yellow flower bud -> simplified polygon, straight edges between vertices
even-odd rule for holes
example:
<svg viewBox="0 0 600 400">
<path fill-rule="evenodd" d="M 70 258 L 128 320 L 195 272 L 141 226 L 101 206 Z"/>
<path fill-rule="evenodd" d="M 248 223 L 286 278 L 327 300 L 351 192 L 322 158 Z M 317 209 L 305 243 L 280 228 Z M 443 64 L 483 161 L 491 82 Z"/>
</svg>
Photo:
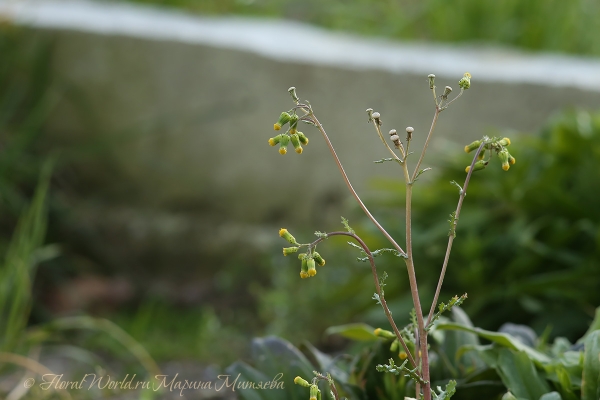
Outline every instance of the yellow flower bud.
<svg viewBox="0 0 600 400">
<path fill-rule="evenodd" d="M 305 146 L 307 145 L 309 141 L 307 137 L 301 132 L 297 132 L 299 139 L 301 144 Z"/>
<path fill-rule="evenodd" d="M 505 137 L 497 142 L 499 145 L 504 146 L 509 146 L 511 143 L 510 139 Z"/>
<path fill-rule="evenodd" d="M 503 171 L 507 171 L 510 168 L 509 161 L 510 154 L 509 153 L 506 149 L 502 149 L 498 154 L 498 156 L 501 162 Z"/>
<path fill-rule="evenodd" d="M 304 279 L 309 277 L 308 268 L 308 259 L 305 254 L 304 257 L 301 258 L 301 269 L 300 276 L 303 280 Z"/>
<path fill-rule="evenodd" d="M 283 155 L 285 155 L 287 152 L 287 146 L 290 140 L 289 136 L 284 134 L 282 134 L 280 140 L 280 146 L 279 153 Z"/>
<path fill-rule="evenodd" d="M 296 132 L 294 135 L 293 133 L 290 137 L 291 142 L 295 149 L 296 153 L 301 154 L 303 150 L 301 145 L 300 142 L 299 136 Z"/>
<path fill-rule="evenodd" d="M 298 376 L 296 378 L 295 376 L 294 383 L 296 384 L 305 387 L 310 387 L 310 386 L 309 382 L 302 378 L 303 377 Z"/>
<path fill-rule="evenodd" d="M 309 277 L 315 276 L 317 273 L 316 269 L 315 262 L 314 258 L 308 258 L 307 261 L 307 268 L 308 268 L 307 272 Z"/>
<path fill-rule="evenodd" d="M 405 360 L 408 356 L 406 352 L 404 351 L 400 351 L 398 356 L 401 360 Z"/>
<path fill-rule="evenodd" d="M 489 163 L 482 160 L 479 161 L 477 161 L 474 166 L 473 172 L 484 169 L 487 165 Z M 465 170 L 466 174 L 467 173 L 469 172 L 471 167 L 469 166 L 467 166 Z"/>
<path fill-rule="evenodd" d="M 291 116 L 286 112 L 282 112 L 278 121 L 274 125 L 274 130 L 280 130 L 282 126 L 286 124 L 291 120 Z"/>
<path fill-rule="evenodd" d="M 320 392 L 320 391 L 317 385 L 314 384 L 310 386 L 310 400 L 317 400 L 319 396 Z"/>
<path fill-rule="evenodd" d="M 285 239 L 290 243 L 296 245 L 298 245 L 295 238 L 289 233 L 287 229 L 283 228 L 281 228 L 279 232 L 280 237 L 284 238 Z"/>
<path fill-rule="evenodd" d="M 513 165 L 516 163 L 516 159 L 511 155 L 509 155 L 509 162 L 512 166 Z"/>
<path fill-rule="evenodd" d="M 294 253 L 298 251 L 299 247 L 286 247 L 288 248 L 283 248 L 283 255 L 286 256 L 290 254 Z"/>
<path fill-rule="evenodd" d="M 477 140 L 466 146 L 465 147 L 464 149 L 466 153 L 470 153 L 472 151 L 477 149 L 481 145 L 481 141 L 479 140 Z"/>
<path fill-rule="evenodd" d="M 392 339 L 397 337 L 391 332 L 386 330 L 380 329 L 382 328 L 378 328 L 374 330 L 374 334 L 379 337 L 382 337 L 388 339 Z"/>
<path fill-rule="evenodd" d="M 319 253 L 315 252 L 313 253 L 313 257 L 316 262 L 320 267 L 324 266 L 326 262 L 325 261 Z"/>
<path fill-rule="evenodd" d="M 280 143 L 281 137 L 284 135 L 280 134 L 272 138 L 270 138 L 268 142 L 270 146 L 274 146 Z"/>
</svg>

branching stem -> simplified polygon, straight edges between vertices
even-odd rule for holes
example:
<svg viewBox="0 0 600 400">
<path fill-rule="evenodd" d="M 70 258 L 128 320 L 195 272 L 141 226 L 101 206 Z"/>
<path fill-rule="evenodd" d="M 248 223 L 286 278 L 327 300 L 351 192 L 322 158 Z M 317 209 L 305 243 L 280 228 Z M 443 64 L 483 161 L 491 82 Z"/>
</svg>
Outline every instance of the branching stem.
<svg viewBox="0 0 600 400">
<path fill-rule="evenodd" d="M 327 237 L 336 236 L 348 236 L 353 238 L 362 248 L 367 255 L 370 263 L 376 291 L 378 295 L 385 314 L 398 340 L 406 353 L 410 363 L 414 369 L 417 365 L 410 351 L 399 330 L 396 325 L 391 312 L 385 300 L 384 294 L 380 285 L 375 262 L 372 254 L 368 247 L 360 237 L 353 233 L 341 231 L 327 233 Z M 325 236 L 317 239 L 309 245 L 312 248 L 320 242 L 326 239 Z"/>
<path fill-rule="evenodd" d="M 406 256 L 406 252 L 401 248 L 391 236 L 375 218 L 369 211 L 360 198 L 353 187 L 346 173 L 324 128 L 311 110 L 310 109 L 307 116 L 312 121 L 322 134 L 339 169 L 345 183 L 353 196 L 363 211 L 373 223 L 382 233 L 395 248 L 399 251 L 401 255 Z"/>
</svg>

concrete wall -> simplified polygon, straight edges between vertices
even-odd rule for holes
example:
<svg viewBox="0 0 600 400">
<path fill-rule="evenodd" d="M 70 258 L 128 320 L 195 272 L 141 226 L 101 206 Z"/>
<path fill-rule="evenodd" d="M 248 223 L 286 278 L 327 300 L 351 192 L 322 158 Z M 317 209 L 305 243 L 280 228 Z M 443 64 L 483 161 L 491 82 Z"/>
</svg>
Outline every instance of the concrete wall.
<svg viewBox="0 0 600 400">
<path fill-rule="evenodd" d="M 290 151 L 285 157 L 266 144 L 279 113 L 293 106 L 286 89 L 295 85 L 301 97 L 310 101 L 326 129 L 359 193 L 366 194 L 373 177 L 394 178 L 400 175 L 393 165 L 371 162 L 388 156 L 368 122 L 365 110 L 370 107 L 381 112 L 385 130 L 415 126 L 415 150 L 422 144 L 435 109 L 425 76 L 435 72 L 439 89 L 451 84 L 458 92 L 457 82 L 465 71 L 472 72 L 472 88 L 441 115 L 426 166 L 435 165 L 440 151 L 461 153 L 464 145 L 492 129 L 535 132 L 551 115 L 567 107 L 599 108 L 600 102 L 600 61 L 548 55 L 539 56 L 498 49 L 444 47 L 425 44 L 405 44 L 345 36 L 287 22 L 193 17 L 140 7 L 82 2 L 1 2 L 0 13 L 29 28 L 28 41 L 50 41 L 53 45 L 52 72 L 62 97 L 46 127 L 47 138 L 61 147 L 86 150 L 90 156 L 76 162 L 79 201 L 73 202 L 73 214 L 80 216 L 88 228 L 105 232 L 105 238 L 115 237 L 114 263 L 129 268 L 147 268 L 144 257 L 180 260 L 185 266 L 197 263 L 197 252 L 218 252 L 224 242 L 233 241 L 268 246 L 273 229 L 285 220 L 288 227 L 316 223 L 315 229 L 326 229 L 337 223 L 349 195 L 319 133 L 310 126 L 302 128 L 311 141 L 301 156 Z"/>
</svg>

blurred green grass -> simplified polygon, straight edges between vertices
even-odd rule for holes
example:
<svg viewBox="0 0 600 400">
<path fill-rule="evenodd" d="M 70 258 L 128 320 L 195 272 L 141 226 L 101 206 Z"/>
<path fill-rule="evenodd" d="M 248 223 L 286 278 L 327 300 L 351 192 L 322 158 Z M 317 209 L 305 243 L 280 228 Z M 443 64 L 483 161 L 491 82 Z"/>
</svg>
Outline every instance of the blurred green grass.
<svg viewBox="0 0 600 400">
<path fill-rule="evenodd" d="M 339 0 L 307 0 L 303 2 L 288 0 L 133 0 L 142 3 L 179 8 L 196 13 L 211 15 L 229 15 L 262 16 L 300 21 L 331 29 L 352 32 L 360 34 L 400 39 L 457 43 L 491 43 L 503 46 L 513 46 L 525 49 L 600 56 L 600 23 L 600 2 L 593 0 L 509 0 L 498 2 L 483 2 L 476 0 L 457 0 L 453 1 L 431 0 L 418 1 L 414 0 L 381 1 L 361 0 L 350 2 Z"/>
</svg>

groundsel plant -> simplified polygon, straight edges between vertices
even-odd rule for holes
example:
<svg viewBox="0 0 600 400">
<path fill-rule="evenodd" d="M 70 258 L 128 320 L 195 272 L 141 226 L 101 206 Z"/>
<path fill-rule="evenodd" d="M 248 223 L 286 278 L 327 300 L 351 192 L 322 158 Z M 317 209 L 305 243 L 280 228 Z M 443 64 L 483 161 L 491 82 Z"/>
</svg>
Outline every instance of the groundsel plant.
<svg viewBox="0 0 600 400">
<path fill-rule="evenodd" d="M 464 147 L 467 153 L 475 152 L 470 165 L 466 167 L 466 177 L 463 185 L 452 182 L 458 188 L 459 197 L 456 209 L 450 216 L 447 250 L 442 265 L 439 279 L 429 313 L 424 315 L 420 299 L 413 257 L 411 220 L 412 208 L 411 202 L 413 188 L 419 177 L 430 168 L 420 169 L 440 114 L 459 98 L 471 85 L 471 74 L 465 73 L 458 83 L 461 92 L 451 99 L 452 87 L 446 86 L 441 95 L 436 95 L 435 74 L 428 75 L 429 88 L 433 94 L 435 110 L 429 133 L 413 168 L 409 168 L 409 163 L 412 159 L 410 148 L 414 133 L 413 127 L 407 127 L 404 142 L 395 129 L 390 130 L 388 138 L 383 134 L 381 114 L 371 109 L 367 110 L 368 122 L 373 124 L 376 133 L 391 157 L 376 161 L 377 163 L 392 162 L 398 165 L 402 170 L 406 188 L 406 242 L 403 248 L 394 239 L 374 217 L 355 191 L 324 128 L 319 121 L 310 103 L 299 98 L 294 87 L 289 88 L 289 92 L 295 105 L 290 110 L 282 112 L 274 127 L 277 132 L 288 126 L 287 130 L 268 140 L 271 146 L 279 146 L 279 153 L 285 156 L 290 141 L 297 154 L 302 154 L 304 146 L 308 145 L 308 137 L 297 129 L 300 122 L 315 126 L 323 137 L 350 192 L 366 215 L 388 240 L 392 247 L 371 251 L 367 245 L 354 231 L 342 216 L 344 231 L 324 232 L 315 232 L 317 239 L 309 243 L 299 243 L 286 228 L 282 228 L 278 234 L 293 246 L 283 248 L 284 257 L 297 253 L 301 265 L 300 278 L 308 278 L 317 275 L 317 267 L 325 266 L 325 260 L 316 250 L 318 245 L 326 239 L 336 236 L 345 236 L 352 239 L 351 245 L 359 249 L 362 256 L 358 260 L 370 262 L 376 292 L 372 298 L 381 305 L 391 327 L 391 331 L 378 328 L 374 333 L 382 338 L 393 339 L 392 348 L 398 350 L 402 364 L 396 365 L 391 358 L 389 364 L 376 366 L 378 371 L 408 376 L 415 381 L 417 399 L 447 399 L 454 395 L 456 382 L 450 381 L 445 389 L 431 390 L 427 336 L 437 318 L 444 312 L 463 302 L 467 296 L 456 296 L 447 303 L 437 304 L 452 247 L 461 210 L 472 173 L 486 168 L 494 155 L 499 158 L 503 170 L 507 171 L 516 161 L 506 149 L 511 144 L 508 138 L 492 138 L 485 136 Z M 402 259 L 406 266 L 414 308 L 409 326 L 399 329 L 386 302 L 383 288 L 387 274 L 378 275 L 374 258 L 383 253 L 390 253 Z M 295 383 L 309 388 L 310 400 L 316 400 L 322 398 L 317 386 L 319 379 L 329 382 L 331 398 L 339 399 L 334 383 L 330 376 L 315 371 L 315 376 L 310 383 L 302 377 L 297 377 Z"/>
</svg>

